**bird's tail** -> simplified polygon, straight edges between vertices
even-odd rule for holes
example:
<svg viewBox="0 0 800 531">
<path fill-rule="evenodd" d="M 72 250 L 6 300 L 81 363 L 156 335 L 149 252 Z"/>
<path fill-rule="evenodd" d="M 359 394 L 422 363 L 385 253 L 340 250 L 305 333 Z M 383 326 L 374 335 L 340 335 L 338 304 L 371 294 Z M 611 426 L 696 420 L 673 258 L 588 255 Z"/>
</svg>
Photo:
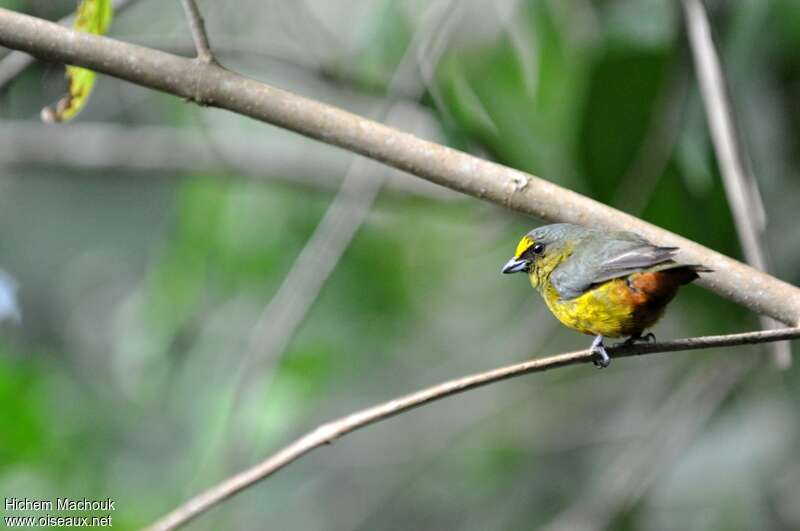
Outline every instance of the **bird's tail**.
<svg viewBox="0 0 800 531">
<path fill-rule="evenodd" d="M 713 272 L 712 269 L 702 265 L 692 264 L 682 264 L 672 261 L 668 261 L 653 268 L 649 271 L 670 271 L 671 274 L 676 276 L 680 285 L 687 284 L 699 278 L 699 274 Z"/>
<path fill-rule="evenodd" d="M 686 276 L 680 279 L 682 284 L 687 284 L 699 278 L 699 273 L 710 273 L 714 270 L 703 265 L 693 264 L 676 264 L 675 270 L 682 270 L 686 272 Z"/>
</svg>

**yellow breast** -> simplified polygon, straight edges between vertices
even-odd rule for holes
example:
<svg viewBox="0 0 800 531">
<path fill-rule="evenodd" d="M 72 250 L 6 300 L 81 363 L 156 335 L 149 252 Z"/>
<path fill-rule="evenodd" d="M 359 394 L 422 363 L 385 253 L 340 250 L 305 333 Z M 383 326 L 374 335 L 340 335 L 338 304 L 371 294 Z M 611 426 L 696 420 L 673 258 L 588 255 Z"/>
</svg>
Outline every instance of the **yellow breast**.
<svg viewBox="0 0 800 531">
<path fill-rule="evenodd" d="M 586 334 L 613 337 L 624 337 L 638 334 L 655 323 L 663 313 L 663 304 L 656 307 L 639 304 L 625 279 L 615 279 L 604 283 L 574 299 L 563 300 L 549 281 L 540 286 L 539 290 L 552 314 L 566 326 Z"/>
</svg>

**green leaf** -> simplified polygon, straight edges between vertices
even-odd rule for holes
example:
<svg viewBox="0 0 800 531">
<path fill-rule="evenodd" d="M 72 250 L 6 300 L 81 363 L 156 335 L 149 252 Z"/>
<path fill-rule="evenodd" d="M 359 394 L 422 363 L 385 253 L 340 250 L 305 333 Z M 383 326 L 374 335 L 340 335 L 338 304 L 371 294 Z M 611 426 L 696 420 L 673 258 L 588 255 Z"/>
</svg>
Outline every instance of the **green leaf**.
<svg viewBox="0 0 800 531">
<path fill-rule="evenodd" d="M 71 66 L 66 66 L 66 76 L 68 84 L 68 93 L 56 104 L 55 109 L 48 107 L 44 108 L 41 113 L 42 120 L 47 123 L 65 122 L 76 116 L 84 107 L 92 91 L 96 76 L 93 71 L 81 67 Z M 113 10 L 111 0 L 82 0 L 77 8 L 74 26 L 74 30 L 97 34 L 105 34 L 111 22 Z"/>
</svg>

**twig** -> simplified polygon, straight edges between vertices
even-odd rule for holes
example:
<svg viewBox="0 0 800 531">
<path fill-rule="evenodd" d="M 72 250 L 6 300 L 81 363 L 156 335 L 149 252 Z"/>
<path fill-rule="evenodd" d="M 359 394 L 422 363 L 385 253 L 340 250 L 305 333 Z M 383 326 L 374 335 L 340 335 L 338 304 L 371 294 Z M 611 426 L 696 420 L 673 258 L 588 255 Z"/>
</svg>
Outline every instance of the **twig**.
<svg viewBox="0 0 800 531">
<path fill-rule="evenodd" d="M 800 322 L 800 289 L 694 242 L 537 177 L 422 139 L 337 108 L 272 87 L 219 67 L 102 37 L 68 30 L 52 23 L 0 8 L 0 45 L 24 50 L 43 59 L 82 66 L 145 86 L 222 108 L 294 131 L 366 156 L 444 186 L 545 220 L 568 222 L 636 232 L 658 244 L 681 247 L 679 260 L 706 265 L 716 272 L 700 279 L 699 284 L 758 313 L 765 314 L 793 326 Z"/>
<path fill-rule="evenodd" d="M 0 60 L 0 90 L 2 90 L 18 76 L 36 61 L 34 57 L 22 51 L 12 51 Z M 126 8 L 133 4 L 137 0 L 114 0 L 112 4 L 115 15 L 120 13 Z M 60 19 L 57 23 L 66 26 L 71 26 L 75 17 L 74 13 Z"/>
<path fill-rule="evenodd" d="M 473 389 L 518 376 L 592 361 L 595 357 L 591 350 L 581 350 L 527 361 L 448 381 L 354 413 L 320 426 L 258 464 L 225 480 L 212 488 L 191 499 L 153 524 L 149 529 L 153 531 L 166 531 L 180 527 L 214 506 L 244 489 L 268 477 L 316 448 L 326 445 L 351 432 L 429 403 Z M 609 353 L 614 359 L 656 353 L 703 349 L 761 343 L 800 338 L 800 328 L 788 328 L 776 330 L 751 332 L 737 334 L 680 339 L 664 343 L 621 345 L 608 348 Z"/>
<path fill-rule="evenodd" d="M 736 123 L 730 91 L 713 39 L 708 17 L 701 0 L 683 0 L 682 4 L 697 75 L 713 142 L 729 204 L 732 212 L 738 236 L 747 262 L 762 271 L 769 272 L 770 262 L 765 237 L 766 214 L 758 189 L 758 184 L 753 174 L 741 133 Z M 787 368 L 791 363 L 791 352 L 788 343 L 772 343 L 771 347 L 773 360 L 778 367 Z M 779 326 L 774 320 L 762 316 L 761 321 L 764 328 L 775 328 Z"/>
<path fill-rule="evenodd" d="M 195 0 L 182 0 L 182 4 L 185 12 L 197 53 L 197 58 L 202 62 L 208 64 L 216 64 L 216 60 L 210 46 L 204 20 L 200 12 Z"/>
</svg>

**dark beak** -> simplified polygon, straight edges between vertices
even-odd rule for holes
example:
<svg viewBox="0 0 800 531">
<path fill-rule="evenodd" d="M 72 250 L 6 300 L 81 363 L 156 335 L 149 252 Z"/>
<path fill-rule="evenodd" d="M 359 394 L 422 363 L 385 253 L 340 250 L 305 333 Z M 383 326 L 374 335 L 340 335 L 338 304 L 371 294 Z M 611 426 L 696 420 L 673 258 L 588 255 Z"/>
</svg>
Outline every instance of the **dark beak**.
<svg viewBox="0 0 800 531">
<path fill-rule="evenodd" d="M 507 274 L 515 273 L 520 272 L 528 272 L 530 269 L 528 261 L 523 259 L 512 258 L 502 267 L 502 273 Z"/>
</svg>

